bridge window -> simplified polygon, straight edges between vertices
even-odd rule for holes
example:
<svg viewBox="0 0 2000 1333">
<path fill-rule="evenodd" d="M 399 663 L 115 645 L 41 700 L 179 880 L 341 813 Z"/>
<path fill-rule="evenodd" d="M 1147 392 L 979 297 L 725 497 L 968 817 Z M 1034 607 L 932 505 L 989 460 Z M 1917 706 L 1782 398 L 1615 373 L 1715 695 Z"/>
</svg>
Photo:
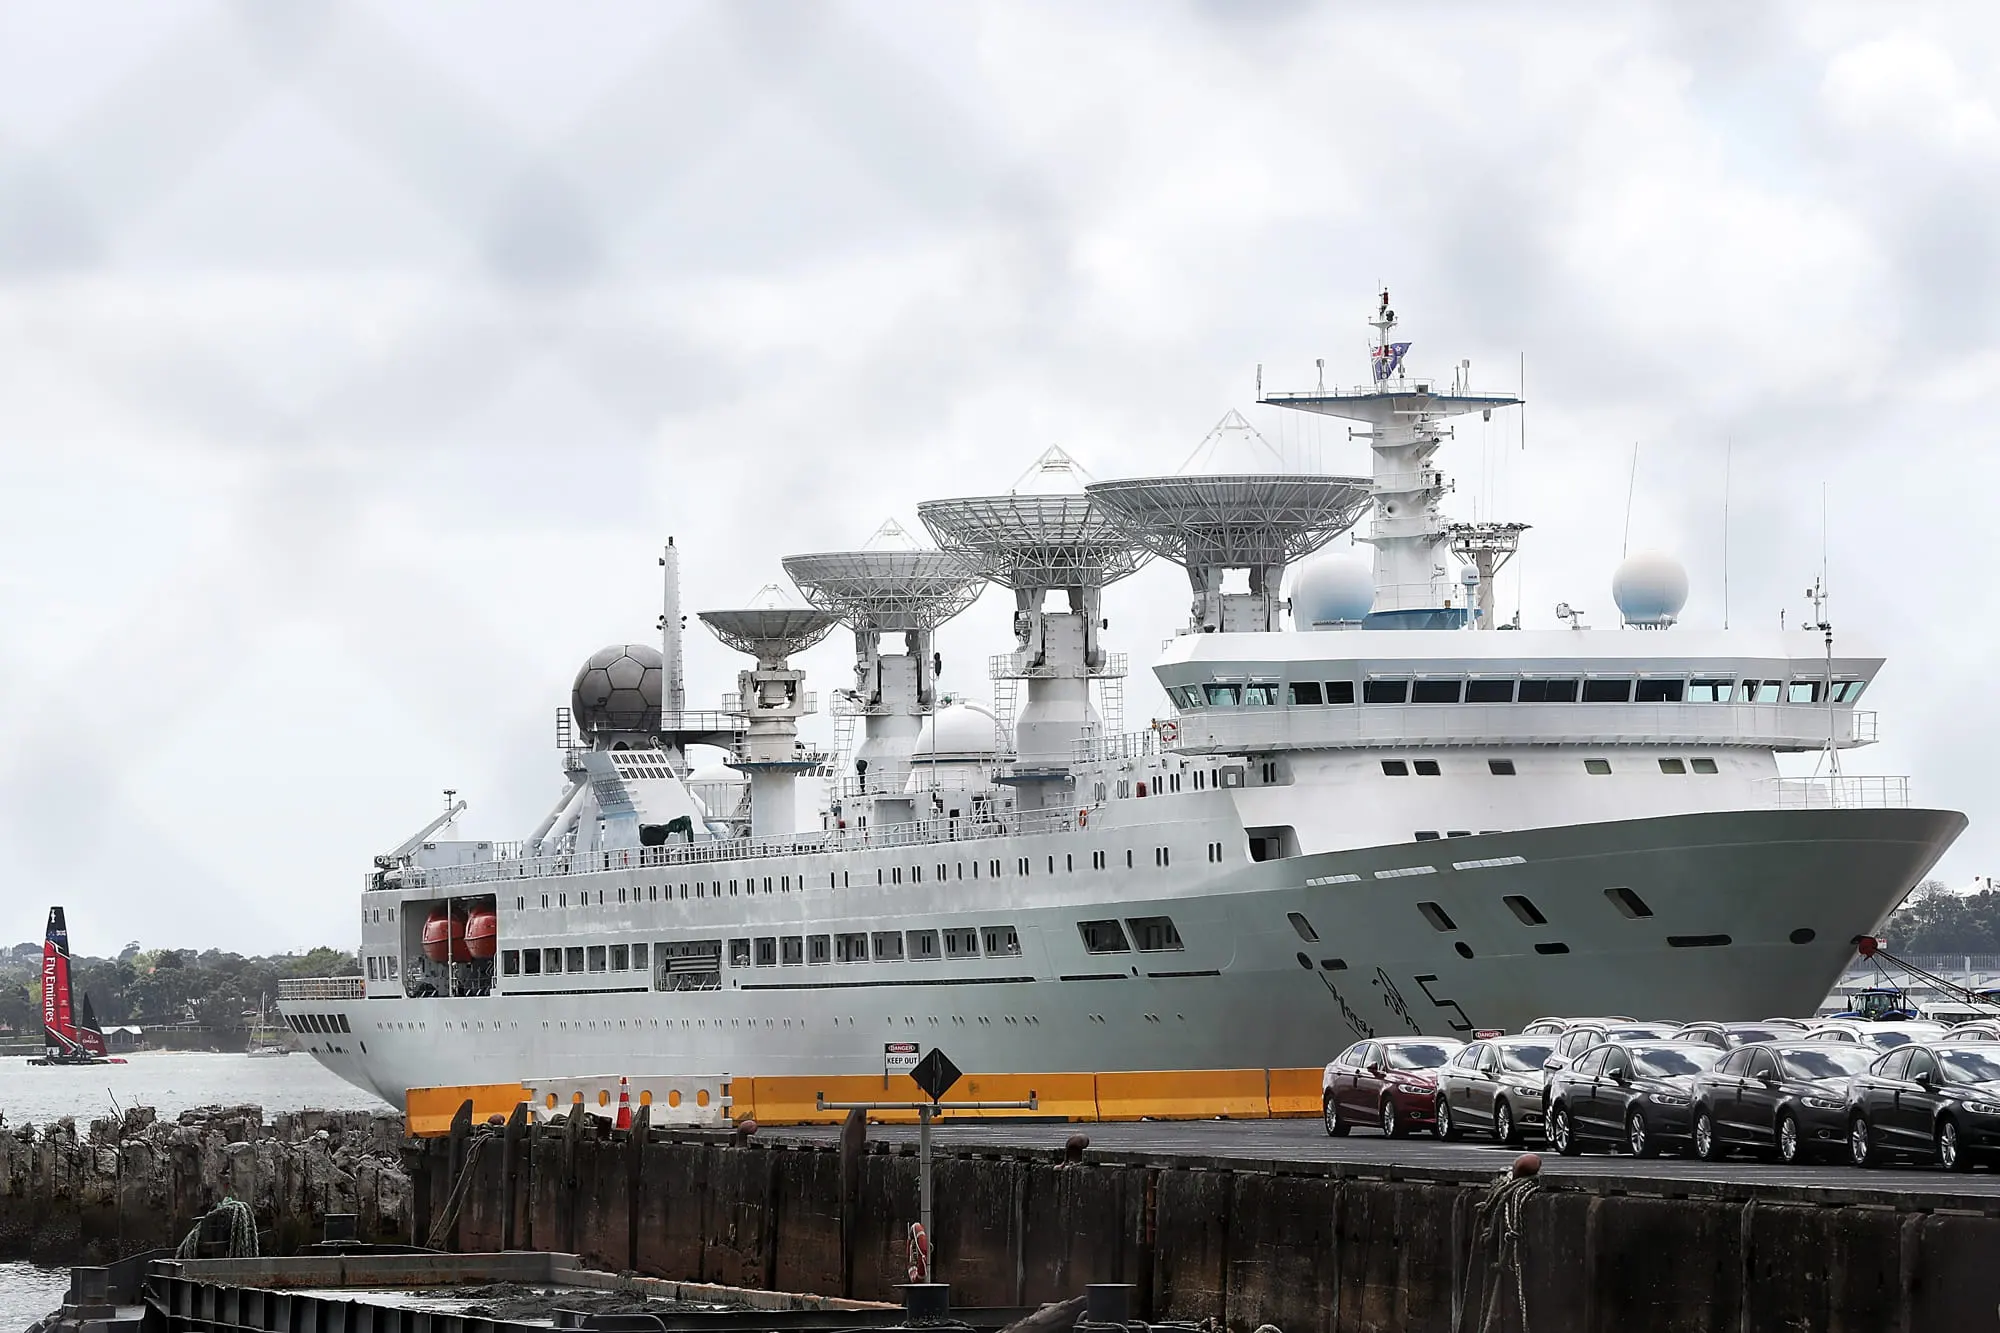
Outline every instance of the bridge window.
<svg viewBox="0 0 2000 1333">
<path fill-rule="evenodd" d="M 1290 699 L 1293 706 L 1317 706 L 1325 702 L 1320 682 L 1293 682 L 1290 686 Z"/>
<path fill-rule="evenodd" d="M 1692 771 L 1697 774 L 1716 774 L 1719 770 L 1716 762 L 1713 758 L 1703 757 L 1696 757 L 1690 761 L 1692 766 Z"/>
<path fill-rule="evenodd" d="M 1386 759 L 1381 761 L 1381 767 L 1384 774 L 1388 776 L 1409 776 L 1407 761 L 1396 759 Z"/>
<path fill-rule="evenodd" d="M 1715 703 L 1728 702 L 1733 691 L 1733 682 L 1729 680 L 1702 678 L 1698 678 L 1689 682 L 1686 694 L 1687 701 L 1698 703 Z"/>
<path fill-rule="evenodd" d="M 1514 680 L 1473 679 L 1466 683 L 1465 703 L 1507 703 L 1513 701 L 1515 686 Z"/>
<path fill-rule="evenodd" d="M 1427 841 L 1440 840 L 1442 834 L 1436 830 L 1420 830 L 1415 832 L 1414 837 L 1416 841 Z"/>
<path fill-rule="evenodd" d="M 1612 771 L 1611 764 L 1607 759 L 1599 758 L 1584 759 L 1584 765 L 1586 772 L 1592 775 L 1609 775 Z"/>
<path fill-rule="evenodd" d="M 1205 703 L 1200 690 L 1196 687 L 1183 686 L 1170 689 L 1169 693 L 1177 705 L 1183 708 L 1199 708 Z"/>
<path fill-rule="evenodd" d="M 1687 771 L 1685 763 L 1681 758 L 1667 758 L 1663 757 L 1658 760 L 1660 770 L 1666 774 L 1685 774 Z"/>
<path fill-rule="evenodd" d="M 1367 704 L 1402 704 L 1407 702 L 1410 682 L 1406 680 L 1370 680 L 1363 683 L 1363 702 Z"/>
<path fill-rule="evenodd" d="M 1867 682 L 1859 680 L 1842 680 L 1835 682 L 1835 698 L 1837 702 L 1850 703 L 1857 701 L 1866 686 Z"/>
<path fill-rule="evenodd" d="M 1628 679 L 1592 679 L 1583 682 L 1582 696 L 1583 702 L 1629 702 L 1632 690 L 1632 681 Z"/>
<path fill-rule="evenodd" d="M 1788 688 L 1788 702 L 1810 704 L 1822 702 L 1822 687 L 1824 682 L 1794 680 Z"/>
<path fill-rule="evenodd" d="M 1637 682 L 1634 701 L 1641 703 L 1679 702 L 1683 699 L 1685 682 L 1679 679 L 1642 679 Z"/>
<path fill-rule="evenodd" d="M 1219 684 L 1211 683 L 1204 686 L 1206 701 L 1209 706 L 1238 706 L 1241 701 L 1241 692 L 1239 686 L 1232 684 Z"/>
<path fill-rule="evenodd" d="M 1244 701 L 1247 706 L 1275 706 L 1278 702 L 1278 686 L 1273 683 L 1252 683 L 1244 686 Z"/>
<path fill-rule="evenodd" d="M 1518 686 L 1517 701 L 1523 703 L 1567 703 L 1576 701 L 1578 681 L 1571 679 L 1548 679 L 1544 680 L 1522 680 Z"/>
<path fill-rule="evenodd" d="M 1122 928 L 1116 919 L 1080 921 L 1078 926 L 1086 951 L 1093 954 L 1129 952 L 1129 946 Z"/>
<path fill-rule="evenodd" d="M 1515 761 L 1511 759 L 1488 759 L 1489 772 L 1493 775 L 1506 776 L 1512 776 L 1516 775 Z"/>
<path fill-rule="evenodd" d="M 1411 702 L 1421 704 L 1459 703 L 1464 682 L 1455 679 L 1447 680 L 1426 679 L 1411 682 Z"/>
<path fill-rule="evenodd" d="M 1440 767 L 1438 761 L 1432 760 L 1415 760 L 1414 765 L 1414 773 L 1419 776 L 1440 776 Z"/>
<path fill-rule="evenodd" d="M 1778 681 L 1765 681 L 1747 680 L 1740 683 L 1737 694 L 1737 701 L 1747 703 L 1775 704 L 1780 702 L 1783 683 Z"/>
<path fill-rule="evenodd" d="M 1130 919 L 1132 937 L 1139 951 L 1146 952 L 1182 951 L 1184 944 L 1171 918 L 1163 916 Z"/>
<path fill-rule="evenodd" d="M 1325 702 L 1329 705 L 1352 705 L 1355 701 L 1354 683 L 1350 681 L 1336 681 L 1325 683 Z"/>
</svg>

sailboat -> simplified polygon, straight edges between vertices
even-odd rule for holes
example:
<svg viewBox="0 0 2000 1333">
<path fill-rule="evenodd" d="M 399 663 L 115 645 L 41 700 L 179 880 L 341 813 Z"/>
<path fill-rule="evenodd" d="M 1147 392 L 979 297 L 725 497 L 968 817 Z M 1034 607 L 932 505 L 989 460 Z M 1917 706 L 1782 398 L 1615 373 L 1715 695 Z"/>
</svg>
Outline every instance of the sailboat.
<svg viewBox="0 0 2000 1333">
<path fill-rule="evenodd" d="M 44 1024 L 44 1055 L 28 1059 L 31 1065 L 70 1065 L 125 1064 L 125 1059 L 109 1056 L 106 1042 L 86 992 L 79 1008 L 73 992 L 68 935 L 63 907 L 51 906 L 45 933 L 42 964 L 42 993 Z"/>
<path fill-rule="evenodd" d="M 251 1028 L 248 1039 L 247 1054 L 253 1057 L 267 1057 L 289 1055 L 292 1049 L 285 1037 L 287 1029 L 274 1022 L 266 997 L 261 997 L 255 1025 Z"/>
</svg>

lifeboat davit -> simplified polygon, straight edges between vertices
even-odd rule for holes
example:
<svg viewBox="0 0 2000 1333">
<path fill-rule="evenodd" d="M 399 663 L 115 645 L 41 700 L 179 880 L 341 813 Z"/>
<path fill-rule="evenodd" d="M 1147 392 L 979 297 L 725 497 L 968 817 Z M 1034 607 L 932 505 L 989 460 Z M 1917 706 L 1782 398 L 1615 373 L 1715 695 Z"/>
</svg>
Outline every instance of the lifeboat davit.
<svg viewBox="0 0 2000 1333">
<path fill-rule="evenodd" d="M 466 919 L 440 907 L 432 911 L 425 922 L 422 934 L 422 945 L 425 956 L 433 962 L 464 962 L 472 960 L 466 945 Z"/>
<path fill-rule="evenodd" d="M 471 959 L 490 959 L 495 956 L 497 944 L 497 914 L 491 907 L 479 907 L 472 910 L 465 919 L 463 934 L 463 947 Z"/>
</svg>

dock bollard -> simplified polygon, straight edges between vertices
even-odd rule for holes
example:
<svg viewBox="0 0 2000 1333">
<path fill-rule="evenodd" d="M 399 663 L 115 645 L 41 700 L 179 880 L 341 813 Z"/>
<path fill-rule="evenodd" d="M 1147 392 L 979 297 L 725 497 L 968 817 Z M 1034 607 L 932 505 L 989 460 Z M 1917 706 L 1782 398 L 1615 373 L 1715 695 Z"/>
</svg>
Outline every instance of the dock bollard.
<svg viewBox="0 0 2000 1333">
<path fill-rule="evenodd" d="M 1136 1289 L 1132 1284 L 1098 1283 L 1086 1285 L 1086 1305 L 1083 1322 L 1094 1324 L 1124 1324 L 1130 1322 L 1132 1297 Z"/>
<path fill-rule="evenodd" d="M 908 1283 L 901 1285 L 905 1303 L 905 1323 L 911 1325 L 938 1323 L 949 1319 L 949 1283 Z"/>
</svg>

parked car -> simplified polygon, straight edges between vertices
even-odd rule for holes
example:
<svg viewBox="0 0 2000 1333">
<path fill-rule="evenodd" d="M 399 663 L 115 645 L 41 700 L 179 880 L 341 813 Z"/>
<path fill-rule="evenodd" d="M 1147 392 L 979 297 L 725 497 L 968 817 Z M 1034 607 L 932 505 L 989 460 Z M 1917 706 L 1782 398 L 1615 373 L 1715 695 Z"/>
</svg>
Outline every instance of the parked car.
<svg viewBox="0 0 2000 1333">
<path fill-rule="evenodd" d="M 1949 1029 L 1938 1040 L 1944 1042 L 1991 1042 L 2000 1041 L 2000 1022 L 1988 1020 L 1978 1020 L 1962 1023 Z"/>
<path fill-rule="evenodd" d="M 1692 1147 L 1696 1158 L 1715 1162 L 1735 1148 L 1774 1153 L 1782 1163 L 1794 1164 L 1822 1156 L 1846 1143 L 1849 1081 L 1866 1070 L 1878 1058 L 1871 1048 L 1860 1044 L 1793 1040 L 1744 1046 L 1729 1052 L 1711 1069 L 1694 1080 Z"/>
<path fill-rule="evenodd" d="M 1772 1017 L 1759 1021 L 1763 1026 L 1787 1028 L 1796 1031 L 1804 1031 L 1813 1026 L 1805 1020 L 1786 1017 Z"/>
<path fill-rule="evenodd" d="M 1858 1044 L 1882 1052 L 1913 1042 L 1935 1041 L 1942 1038 L 1946 1031 L 1939 1025 L 1916 1022 L 1861 1022 L 1830 1022 L 1807 1034 L 1804 1040 L 1820 1042 L 1838 1042 Z"/>
<path fill-rule="evenodd" d="M 1848 1138 L 1850 1158 L 1855 1166 L 1873 1167 L 1891 1155 L 1931 1162 L 1949 1171 L 1962 1171 L 2000 1151 L 2000 1044 L 1907 1044 L 1884 1055 L 1849 1083 Z"/>
<path fill-rule="evenodd" d="M 1700 1042 L 1726 1050 L 1753 1043 L 1781 1040 L 1796 1034 L 1790 1029 L 1764 1023 L 1730 1023 L 1702 1021 L 1686 1024 L 1673 1035 L 1672 1040 Z"/>
<path fill-rule="evenodd" d="M 1525 1026 L 1519 1035 L 1528 1036 L 1558 1035 L 1578 1026 L 1592 1024 L 1602 1025 L 1635 1021 L 1628 1016 L 1613 1015 L 1580 1017 L 1549 1016 L 1537 1019 Z"/>
<path fill-rule="evenodd" d="M 1606 1043 L 1581 1054 L 1566 1068 L 1555 1072 L 1550 1081 L 1546 1134 L 1561 1155 L 1574 1156 L 1590 1143 L 1622 1144 L 1637 1157 L 1654 1157 L 1666 1146 L 1685 1145 L 1691 1133 L 1692 1080 L 1714 1066 L 1725 1054 L 1720 1048 L 1699 1042 L 1658 1042 Z"/>
<path fill-rule="evenodd" d="M 1517 1144 L 1525 1131 L 1540 1132 L 1543 1120 L 1544 1063 L 1554 1052 L 1554 1039 L 1549 1036 L 1517 1036 L 1476 1041 L 1459 1050 L 1437 1073 L 1436 1135 L 1442 1139 L 1455 1139 L 1468 1130 L 1486 1133 L 1497 1143 Z"/>
<path fill-rule="evenodd" d="M 1414 1129 L 1431 1127 L 1435 1117 L 1436 1072 L 1465 1044 L 1453 1038 L 1398 1038 L 1355 1042 L 1323 1071 L 1323 1119 L 1327 1134 L 1341 1137 L 1356 1125 L 1377 1125 L 1387 1137 L 1401 1137 Z"/>
</svg>

